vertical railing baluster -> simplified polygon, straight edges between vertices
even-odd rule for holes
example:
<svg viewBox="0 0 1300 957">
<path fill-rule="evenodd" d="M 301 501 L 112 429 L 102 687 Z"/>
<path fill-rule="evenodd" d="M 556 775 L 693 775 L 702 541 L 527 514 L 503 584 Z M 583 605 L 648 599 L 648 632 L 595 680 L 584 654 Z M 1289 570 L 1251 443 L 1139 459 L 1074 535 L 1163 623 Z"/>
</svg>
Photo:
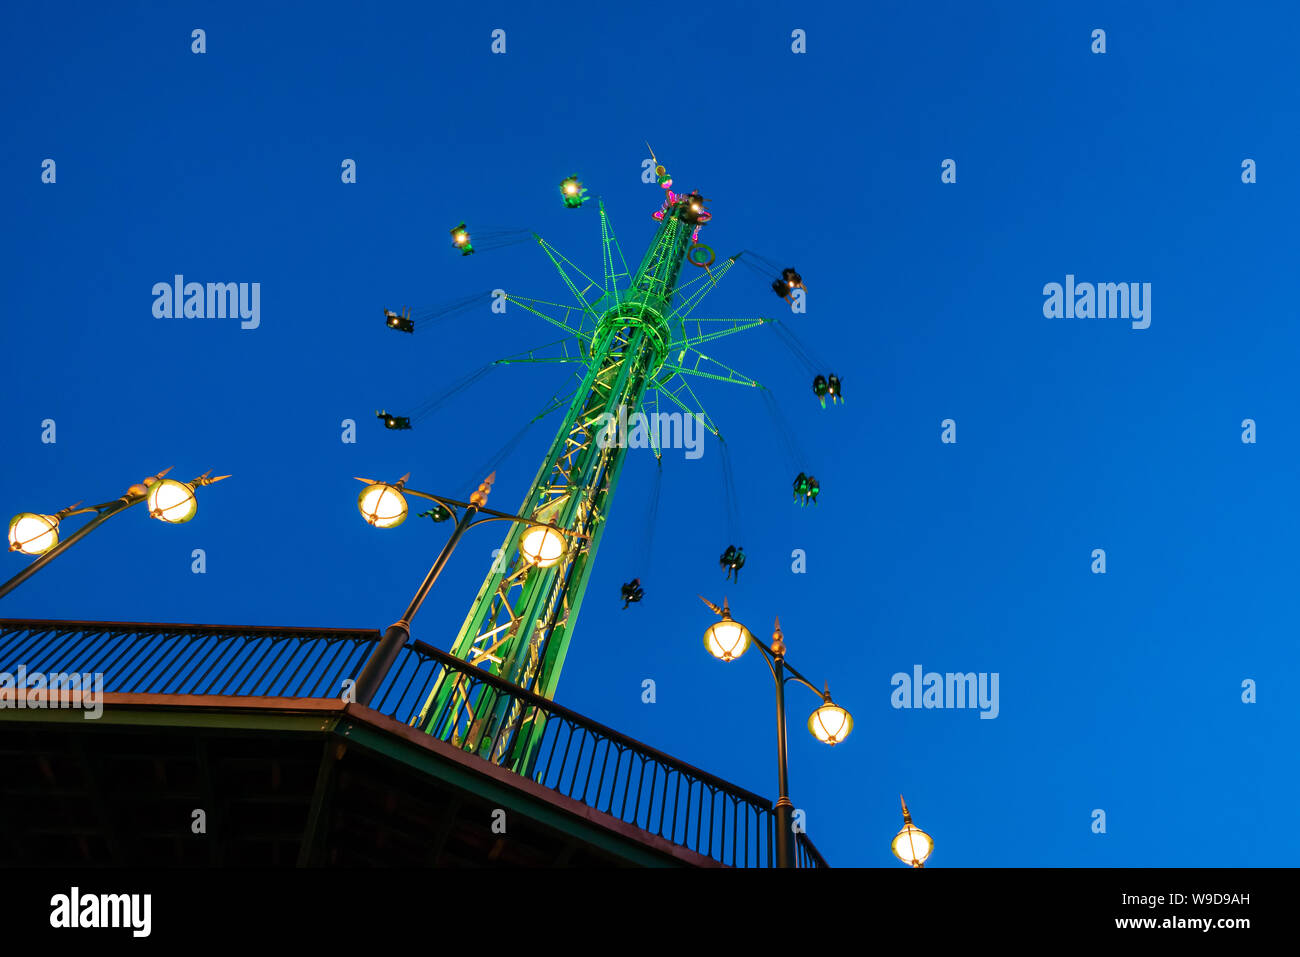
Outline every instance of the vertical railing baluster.
<svg viewBox="0 0 1300 957">
<path fill-rule="evenodd" d="M 258 644 L 262 646 L 261 654 L 257 658 L 250 662 L 242 677 L 238 671 L 232 674 L 231 678 L 219 693 L 223 695 L 229 693 L 238 694 L 248 680 L 257 675 L 261 663 L 271 651 L 273 647 L 273 642 L 259 640 Z M 232 689 L 231 683 L 235 683 Z"/>
</svg>

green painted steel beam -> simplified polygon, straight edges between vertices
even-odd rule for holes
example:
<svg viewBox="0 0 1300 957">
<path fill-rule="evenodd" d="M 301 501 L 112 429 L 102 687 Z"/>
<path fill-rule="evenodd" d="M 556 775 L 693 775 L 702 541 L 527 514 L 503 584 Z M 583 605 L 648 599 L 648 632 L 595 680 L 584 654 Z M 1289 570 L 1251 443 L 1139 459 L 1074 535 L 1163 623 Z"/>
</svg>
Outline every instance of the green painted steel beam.
<svg viewBox="0 0 1300 957">
<path fill-rule="evenodd" d="M 571 404 L 518 514 L 568 531 L 572 545 L 559 562 L 546 568 L 528 566 L 518 551 L 527 526 L 518 523 L 507 530 L 496 563 L 486 576 L 450 649 L 453 655 L 550 699 L 555 692 L 628 450 L 596 441 L 606 416 L 632 415 L 661 393 L 685 411 L 702 413 L 711 432 L 718 433 L 685 379 L 686 375 L 753 387 L 754 381 L 698 352 L 696 345 L 764 324 L 764 318 L 691 320 L 686 317 L 734 263 L 734 256 L 714 271 L 684 281 L 683 272 L 695 228 L 684 198 L 666 212 L 635 270 L 629 270 L 602 203 L 600 207 L 602 286 L 539 236 L 538 242 L 573 298 L 569 306 L 512 296 L 509 300 L 568 333 L 570 338 L 500 362 L 570 362 L 580 356 L 587 364 Z M 529 775 L 545 719 L 483 684 L 468 697 L 458 674 L 439 673 L 414 724 L 494 761 L 502 759 L 512 734 L 516 736 L 513 769 Z M 486 753 L 497 740 L 498 754 Z"/>
</svg>

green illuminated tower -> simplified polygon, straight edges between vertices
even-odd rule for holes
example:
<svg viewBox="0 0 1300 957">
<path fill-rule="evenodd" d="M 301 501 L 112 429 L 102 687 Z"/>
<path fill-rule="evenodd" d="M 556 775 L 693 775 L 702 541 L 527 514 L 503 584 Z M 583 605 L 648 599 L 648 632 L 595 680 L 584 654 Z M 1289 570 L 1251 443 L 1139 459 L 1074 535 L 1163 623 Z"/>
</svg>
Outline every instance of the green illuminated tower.
<svg viewBox="0 0 1300 957">
<path fill-rule="evenodd" d="M 758 387 L 758 383 L 699 351 L 702 344 L 761 325 L 769 319 L 705 319 L 692 317 L 693 310 L 736 261 L 736 255 L 711 268 L 712 252 L 695 241 L 700 225 L 710 217 L 697 193 L 684 196 L 669 192 L 657 231 L 635 272 L 630 271 L 600 203 L 603 283 L 590 278 L 539 236 L 537 240 L 573 297 L 567 305 L 508 295 L 508 300 L 564 331 L 564 339 L 500 363 L 575 363 L 582 381 L 519 514 L 567 531 L 570 545 L 559 560 L 545 568 L 524 560 L 519 548 L 529 526 L 513 524 L 450 649 L 453 655 L 550 699 L 554 694 L 628 450 L 623 442 L 610 442 L 607 423 L 639 411 L 675 413 L 678 418 L 697 413 L 708 431 L 719 434 L 690 386 L 691 377 Z M 417 724 L 526 774 L 530 771 L 545 717 L 482 686 L 468 701 L 462 680 L 445 671 L 435 681 Z"/>
</svg>

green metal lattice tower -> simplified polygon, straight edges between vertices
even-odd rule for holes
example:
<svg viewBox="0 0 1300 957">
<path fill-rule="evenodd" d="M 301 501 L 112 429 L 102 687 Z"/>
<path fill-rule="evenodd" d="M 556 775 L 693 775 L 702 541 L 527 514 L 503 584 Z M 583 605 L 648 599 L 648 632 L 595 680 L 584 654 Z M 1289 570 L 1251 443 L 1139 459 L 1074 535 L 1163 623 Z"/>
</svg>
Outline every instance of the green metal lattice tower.
<svg viewBox="0 0 1300 957">
<path fill-rule="evenodd" d="M 602 203 L 598 203 L 602 242 L 603 282 L 593 280 L 539 236 L 537 240 L 575 300 L 565 305 L 507 295 L 508 300 L 564 331 L 566 338 L 498 363 L 571 363 L 579 366 L 580 386 L 518 515 L 566 530 L 572 543 L 560 561 L 549 567 L 532 566 L 521 557 L 519 546 L 528 526 L 513 524 L 452 645 L 451 654 L 550 699 L 554 694 L 628 449 L 621 443 L 598 440 L 610 418 L 642 411 L 660 412 L 661 403 L 682 415 L 697 414 L 707 431 L 722 438 L 690 386 L 691 377 L 762 388 L 758 383 L 699 351 L 702 344 L 773 321 L 765 318 L 709 319 L 691 317 L 694 309 L 738 259 L 735 255 L 712 268 L 688 263 L 688 254 L 700 262 L 713 259 L 710 250 L 695 243 L 701 199 L 669 193 L 658 229 L 637 270 L 630 273 Z M 502 699 L 485 685 L 468 697 L 461 679 L 444 672 L 435 681 L 416 725 L 431 730 L 435 722 L 460 745 L 526 774 L 531 771 L 545 716 Z M 683 269 L 698 274 L 683 281 Z"/>
</svg>

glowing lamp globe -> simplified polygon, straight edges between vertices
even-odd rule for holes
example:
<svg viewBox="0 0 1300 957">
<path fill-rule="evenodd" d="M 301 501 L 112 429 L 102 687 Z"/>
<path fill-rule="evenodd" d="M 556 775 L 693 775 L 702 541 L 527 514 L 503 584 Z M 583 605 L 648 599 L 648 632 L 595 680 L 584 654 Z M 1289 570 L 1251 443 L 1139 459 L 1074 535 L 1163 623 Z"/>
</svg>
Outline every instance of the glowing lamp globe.
<svg viewBox="0 0 1300 957">
<path fill-rule="evenodd" d="M 194 490 L 189 484 L 170 479 L 163 479 L 150 486 L 146 501 L 146 505 L 150 516 L 166 523 L 177 524 L 186 522 L 193 518 L 197 510 L 197 502 Z"/>
<path fill-rule="evenodd" d="M 728 616 L 710 626 L 704 634 L 704 645 L 710 654 L 724 662 L 735 660 L 745 653 L 752 640 L 752 635 L 744 625 L 735 621 Z"/>
<path fill-rule="evenodd" d="M 892 841 L 891 848 L 895 856 L 902 862 L 912 867 L 922 867 L 933 851 L 933 842 L 930 835 L 915 826 L 908 820 Z"/>
<path fill-rule="evenodd" d="M 543 568 L 556 564 L 564 555 L 566 551 L 565 539 L 556 529 L 536 523 L 523 534 L 520 544 L 520 552 L 525 561 L 532 565 Z"/>
<path fill-rule="evenodd" d="M 810 732 L 820 741 L 832 746 L 843 741 L 852 730 L 853 722 L 851 714 L 828 699 L 809 716 L 808 725 Z"/>
<path fill-rule="evenodd" d="M 365 487 L 358 496 L 358 507 L 365 521 L 372 526 L 379 528 L 391 528 L 399 525 L 407 518 L 408 506 L 405 497 L 397 486 L 384 483 L 375 483 Z"/>
<path fill-rule="evenodd" d="M 58 542 L 58 529 L 59 521 L 56 516 L 31 513 L 20 513 L 12 518 L 8 528 L 9 550 L 28 555 L 39 555 L 53 548 Z"/>
</svg>

